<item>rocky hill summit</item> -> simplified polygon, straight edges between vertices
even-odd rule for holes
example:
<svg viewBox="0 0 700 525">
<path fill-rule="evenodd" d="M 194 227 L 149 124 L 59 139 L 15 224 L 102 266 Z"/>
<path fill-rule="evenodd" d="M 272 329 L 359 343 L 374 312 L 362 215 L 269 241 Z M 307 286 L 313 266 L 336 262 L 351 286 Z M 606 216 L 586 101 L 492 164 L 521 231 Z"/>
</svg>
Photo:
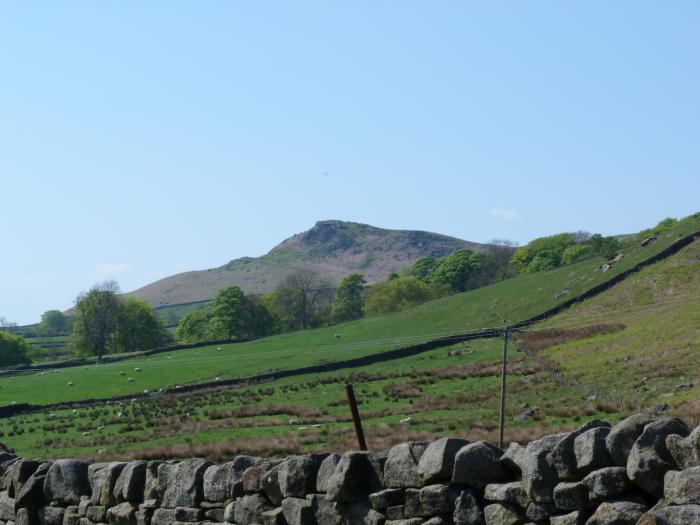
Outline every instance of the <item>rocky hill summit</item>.
<svg viewBox="0 0 700 525">
<path fill-rule="evenodd" d="M 247 294 L 262 294 L 270 291 L 280 284 L 285 277 L 296 270 L 313 270 L 334 284 L 347 275 L 357 272 L 362 273 L 370 283 L 386 279 L 389 274 L 411 264 L 416 260 L 425 256 L 442 257 L 464 247 L 476 250 L 484 250 L 488 246 L 430 232 L 407 230 L 391 230 L 358 223 L 334 220 L 318 221 L 311 229 L 288 238 L 261 257 L 246 257 L 233 260 L 220 267 L 207 270 L 186 272 L 162 279 L 127 294 L 147 300 L 155 307 L 207 300 L 213 298 L 219 289 L 235 284 L 241 287 Z"/>
</svg>

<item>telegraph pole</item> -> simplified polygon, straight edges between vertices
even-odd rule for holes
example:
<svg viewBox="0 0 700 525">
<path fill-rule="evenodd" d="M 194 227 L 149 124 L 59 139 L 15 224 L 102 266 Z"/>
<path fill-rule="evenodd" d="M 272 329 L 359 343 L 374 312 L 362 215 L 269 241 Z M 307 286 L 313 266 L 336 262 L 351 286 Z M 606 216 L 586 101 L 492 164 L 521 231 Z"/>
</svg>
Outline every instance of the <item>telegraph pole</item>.
<svg viewBox="0 0 700 525">
<path fill-rule="evenodd" d="M 499 420 L 499 447 L 503 448 L 504 443 L 505 406 L 506 388 L 507 364 L 507 350 L 509 334 L 509 330 L 506 324 L 506 320 L 504 320 L 502 333 L 503 335 L 503 346 L 502 369 L 500 401 Z"/>
</svg>

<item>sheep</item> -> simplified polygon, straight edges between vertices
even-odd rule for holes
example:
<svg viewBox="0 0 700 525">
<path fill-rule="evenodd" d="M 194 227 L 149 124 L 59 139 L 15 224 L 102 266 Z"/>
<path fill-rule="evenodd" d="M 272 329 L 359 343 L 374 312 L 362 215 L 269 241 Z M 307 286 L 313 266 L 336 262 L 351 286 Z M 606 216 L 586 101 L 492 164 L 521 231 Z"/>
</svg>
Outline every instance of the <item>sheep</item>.
<svg viewBox="0 0 700 525">
<path fill-rule="evenodd" d="M 123 414 L 122 412 L 118 412 L 117 415 L 118 418 L 120 418 L 124 415 Z"/>
<path fill-rule="evenodd" d="M 104 429 L 106 427 L 103 425 L 99 426 L 98 426 L 96 430 L 98 430 L 99 431 Z"/>
<path fill-rule="evenodd" d="M 127 377 L 127 382 L 129 383 L 133 383 L 135 381 L 134 378 L 129 377 L 128 379 Z"/>
<path fill-rule="evenodd" d="M 289 425 L 295 425 L 299 424 L 299 420 L 297 419 L 290 419 L 289 421 Z"/>
<path fill-rule="evenodd" d="M 411 423 L 412 422 L 412 418 L 411 417 L 407 417 L 400 420 L 401 425 L 402 424 L 407 424 L 407 425 Z"/>
<path fill-rule="evenodd" d="M 135 371 L 139 372 L 142 371 L 140 367 L 135 367 L 134 370 Z"/>
<path fill-rule="evenodd" d="M 320 424 L 316 424 L 312 425 L 312 428 L 319 429 L 317 428 L 321 428 L 322 425 Z"/>
<path fill-rule="evenodd" d="M 221 377 L 217 377 L 216 376 L 215 381 L 217 381 L 217 382 L 222 380 Z"/>
<path fill-rule="evenodd" d="M 182 387 L 181 385 L 177 385 L 176 384 L 175 389 L 181 389 Z"/>
<path fill-rule="evenodd" d="M 72 412 L 73 414 L 77 414 L 77 409 L 73 409 Z"/>
<path fill-rule="evenodd" d="M 307 429 L 307 427 L 303 426 L 299 426 L 297 430 L 299 431 L 303 431 Z"/>
<path fill-rule="evenodd" d="M 83 432 L 82 435 L 85 436 L 90 436 L 91 434 L 91 432 L 87 431 L 85 432 Z"/>
<path fill-rule="evenodd" d="M 337 339 L 340 339 L 341 337 L 341 335 L 337 333 L 333 336 Z"/>
<path fill-rule="evenodd" d="M 124 371 L 122 371 L 118 373 L 120 374 L 118 375 L 122 376 L 126 376 L 126 372 Z"/>
<path fill-rule="evenodd" d="M 106 449 L 99 449 L 97 452 L 97 454 L 102 454 L 106 453 Z"/>
<path fill-rule="evenodd" d="M 71 381 L 70 381 L 66 384 L 70 387 L 73 387 L 74 385 L 75 384 Z"/>
<path fill-rule="evenodd" d="M 222 347 L 219 346 L 217 349 L 217 351 L 222 351 Z"/>
<path fill-rule="evenodd" d="M 144 395 L 148 395 L 149 394 L 149 390 L 145 389 L 143 391 Z"/>
</svg>

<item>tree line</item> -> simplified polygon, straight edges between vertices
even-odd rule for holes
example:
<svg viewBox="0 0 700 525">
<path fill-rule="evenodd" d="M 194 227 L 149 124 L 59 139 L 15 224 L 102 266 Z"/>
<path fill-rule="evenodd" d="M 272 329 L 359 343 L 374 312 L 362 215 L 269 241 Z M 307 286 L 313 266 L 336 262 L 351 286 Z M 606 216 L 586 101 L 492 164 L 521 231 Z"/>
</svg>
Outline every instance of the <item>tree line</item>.
<svg viewBox="0 0 700 525">
<path fill-rule="evenodd" d="M 210 304 L 186 314 L 179 322 L 175 331 L 175 340 L 185 343 L 224 339 L 247 339 L 352 321 L 370 315 L 400 311 L 437 298 L 478 288 L 526 273 L 545 271 L 597 256 L 610 259 L 618 253 L 620 245 L 616 238 L 580 232 L 541 237 L 520 248 L 510 241 L 493 241 L 485 251 L 460 249 L 444 257 L 424 257 L 379 283 L 368 285 L 363 274 L 353 274 L 346 277 L 336 286 L 311 270 L 294 271 L 273 292 L 260 296 L 249 296 L 236 285 L 221 289 Z M 119 285 L 114 280 L 97 284 L 77 297 L 73 315 L 69 317 L 57 310 L 46 311 L 36 329 L 36 334 L 48 336 L 69 333 L 68 344 L 80 355 L 94 356 L 99 364 L 105 354 L 147 350 L 171 343 L 173 338 L 147 302 L 139 299 L 119 296 Z M 22 338 L 7 332 L 0 332 L 0 367 L 28 363 L 29 346 Z M 658 224 L 653 234 L 675 225 L 668 219 Z M 12 328 L 12 324 L 0 317 L 0 330 Z"/>
</svg>

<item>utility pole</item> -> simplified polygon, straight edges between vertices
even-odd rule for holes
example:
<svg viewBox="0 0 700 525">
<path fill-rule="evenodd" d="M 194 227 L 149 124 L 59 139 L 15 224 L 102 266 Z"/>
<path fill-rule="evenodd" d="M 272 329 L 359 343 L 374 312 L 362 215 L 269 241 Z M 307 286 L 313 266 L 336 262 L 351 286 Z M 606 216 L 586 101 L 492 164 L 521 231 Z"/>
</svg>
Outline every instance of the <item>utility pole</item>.
<svg viewBox="0 0 700 525">
<path fill-rule="evenodd" d="M 505 405 L 506 389 L 507 363 L 507 350 L 509 334 L 509 330 L 506 324 L 506 320 L 504 320 L 502 333 L 503 335 L 503 350 L 502 367 L 501 388 L 500 399 L 499 422 L 499 447 L 503 448 L 504 444 Z"/>
</svg>

